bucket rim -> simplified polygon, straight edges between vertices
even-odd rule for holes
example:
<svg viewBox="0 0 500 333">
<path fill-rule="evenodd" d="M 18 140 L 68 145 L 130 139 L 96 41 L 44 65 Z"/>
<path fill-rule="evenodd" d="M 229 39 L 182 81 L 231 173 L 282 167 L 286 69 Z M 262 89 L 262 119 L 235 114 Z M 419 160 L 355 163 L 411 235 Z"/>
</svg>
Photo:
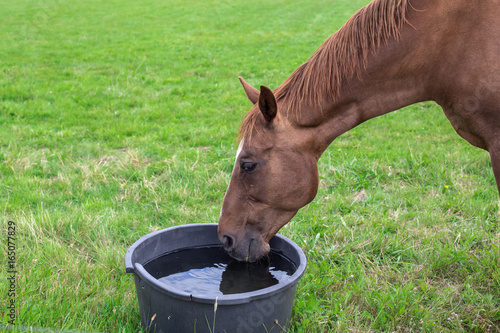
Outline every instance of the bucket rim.
<svg viewBox="0 0 500 333">
<path fill-rule="evenodd" d="M 281 280 L 278 284 L 268 287 L 253 291 L 241 293 L 225 295 L 220 295 L 215 297 L 194 293 L 190 294 L 164 284 L 147 272 L 141 263 L 134 263 L 132 259 L 135 250 L 144 242 L 163 233 L 167 233 L 176 230 L 186 228 L 212 228 L 217 227 L 218 223 L 195 223 L 175 226 L 156 231 L 143 236 L 132 245 L 125 254 L 125 262 L 126 272 L 136 274 L 142 279 L 146 280 L 153 288 L 162 293 L 175 298 L 203 303 L 215 304 L 216 300 L 218 305 L 227 305 L 247 303 L 257 299 L 266 298 L 273 296 L 290 288 L 295 287 L 298 281 L 304 274 L 307 264 L 306 256 L 300 247 L 288 238 L 280 234 L 276 234 L 273 238 L 277 238 L 291 246 L 298 256 L 299 260 L 296 271 L 286 279 Z M 220 242 L 217 244 L 206 244 L 209 245 L 221 245 Z"/>
</svg>

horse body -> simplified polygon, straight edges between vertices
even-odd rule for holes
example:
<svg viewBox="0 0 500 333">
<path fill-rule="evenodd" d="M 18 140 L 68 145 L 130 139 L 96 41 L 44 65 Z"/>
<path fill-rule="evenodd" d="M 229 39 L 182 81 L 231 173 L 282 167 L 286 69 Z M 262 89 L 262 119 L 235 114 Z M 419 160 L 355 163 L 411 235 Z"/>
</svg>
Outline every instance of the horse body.
<svg viewBox="0 0 500 333">
<path fill-rule="evenodd" d="M 315 197 L 318 186 L 317 160 L 335 138 L 365 121 L 420 101 L 434 100 L 441 106 L 458 134 L 474 145 L 489 151 L 495 176 L 500 190 L 500 52 L 500 1 L 471 0 L 376 0 L 359 11 L 336 33 L 329 38 L 308 61 L 301 66 L 274 92 L 261 85 L 260 92 L 241 79 L 244 89 L 254 106 L 244 119 L 240 133 L 241 142 L 231 180 L 223 202 L 219 224 L 219 236 L 224 246 L 232 256 L 240 260 L 255 261 L 269 252 L 268 242 L 300 209 Z"/>
</svg>

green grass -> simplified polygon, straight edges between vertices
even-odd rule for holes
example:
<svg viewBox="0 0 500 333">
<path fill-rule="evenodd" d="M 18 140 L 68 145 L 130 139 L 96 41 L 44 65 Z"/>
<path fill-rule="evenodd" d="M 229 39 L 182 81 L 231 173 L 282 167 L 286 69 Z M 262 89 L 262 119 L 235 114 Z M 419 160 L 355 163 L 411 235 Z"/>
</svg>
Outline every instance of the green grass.
<svg viewBox="0 0 500 333">
<path fill-rule="evenodd" d="M 154 230 L 186 223 L 216 222 L 234 160 L 238 125 L 250 106 L 236 78 L 240 75 L 256 86 L 263 84 L 275 88 L 331 34 L 367 1 L 151 1 L 0 0 L 0 216 L 2 235 L 0 263 L 0 316 L 8 300 L 7 263 L 7 221 L 16 222 L 17 299 L 17 325 L 94 332 L 140 332 L 138 307 L 132 277 L 124 272 L 123 256 L 133 241 Z M 421 103 L 368 122 L 338 138 L 319 160 L 321 183 L 316 199 L 302 210 L 281 232 L 304 248 L 310 264 L 297 289 L 291 332 L 500 332 L 500 236 L 497 192 L 487 153 L 471 146 L 457 136 L 439 108 L 434 103 Z"/>
</svg>

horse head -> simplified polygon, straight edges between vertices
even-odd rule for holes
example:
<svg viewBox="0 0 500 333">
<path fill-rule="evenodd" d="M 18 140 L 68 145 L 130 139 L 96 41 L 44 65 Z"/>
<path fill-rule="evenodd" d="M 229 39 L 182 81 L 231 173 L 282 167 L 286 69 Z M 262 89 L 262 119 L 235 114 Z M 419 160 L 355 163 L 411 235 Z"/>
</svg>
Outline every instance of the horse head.
<svg viewBox="0 0 500 333">
<path fill-rule="evenodd" d="M 307 204 L 315 197 L 318 186 L 317 158 L 310 146 L 312 139 L 310 132 L 293 126 L 290 122 L 279 110 L 280 106 L 271 90 L 265 86 L 261 86 L 260 92 L 240 78 L 248 98 L 254 105 L 247 116 L 252 118 L 247 124 L 251 123 L 251 129 L 247 128 L 240 142 L 229 185 L 223 200 L 217 235 L 228 253 L 237 260 L 253 262 L 267 255 L 270 249 L 269 241 L 285 224 L 289 222 L 299 209 Z"/>
</svg>

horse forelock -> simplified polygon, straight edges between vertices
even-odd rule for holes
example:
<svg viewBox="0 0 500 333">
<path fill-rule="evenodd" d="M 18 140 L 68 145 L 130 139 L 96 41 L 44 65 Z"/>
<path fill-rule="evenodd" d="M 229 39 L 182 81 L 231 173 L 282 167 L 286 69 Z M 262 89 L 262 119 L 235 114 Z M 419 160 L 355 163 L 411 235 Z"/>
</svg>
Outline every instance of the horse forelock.
<svg viewBox="0 0 500 333">
<path fill-rule="evenodd" d="M 260 115 L 260 110 L 257 108 L 252 108 L 246 115 L 243 120 L 240 126 L 240 129 L 238 137 L 238 141 L 241 142 L 245 137 L 250 136 L 253 131 L 257 128 L 256 124 Z"/>
</svg>

